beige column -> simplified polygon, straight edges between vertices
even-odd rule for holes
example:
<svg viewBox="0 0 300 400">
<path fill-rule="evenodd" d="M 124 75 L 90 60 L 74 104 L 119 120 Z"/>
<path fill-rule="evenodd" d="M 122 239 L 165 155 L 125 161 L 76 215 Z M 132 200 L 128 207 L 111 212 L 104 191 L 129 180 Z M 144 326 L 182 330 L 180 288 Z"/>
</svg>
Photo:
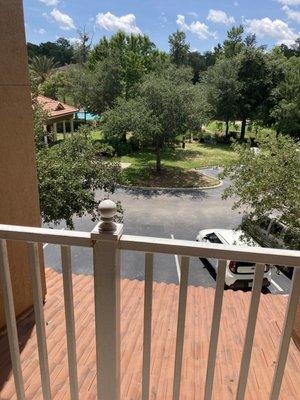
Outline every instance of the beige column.
<svg viewBox="0 0 300 400">
<path fill-rule="evenodd" d="M 26 49 L 22 1 L 18 0 L 0 1 L 0 52 L 1 56 L 0 69 L 0 194 L 0 223 L 5 224 L 40 226 L 41 222 L 39 204 L 33 129 L 32 104 L 28 78 L 28 63 Z M 13 288 L 16 312 L 18 316 L 32 307 L 32 298 L 26 244 L 13 242 L 8 244 L 10 268 Z M 0 293 L 0 327 L 4 326 L 5 322 L 3 306 L 2 293 Z M 42 280 L 45 294 L 45 284 L 44 269 L 41 264 Z"/>
<path fill-rule="evenodd" d="M 53 137 L 54 141 L 57 141 L 57 123 L 53 123 Z"/>
<path fill-rule="evenodd" d="M 71 133 L 72 137 L 73 136 L 74 130 L 74 122 L 72 118 L 70 121 Z"/>
<path fill-rule="evenodd" d="M 47 125 L 43 125 L 44 135 L 44 141 L 46 146 L 48 147 L 48 138 Z"/>
</svg>

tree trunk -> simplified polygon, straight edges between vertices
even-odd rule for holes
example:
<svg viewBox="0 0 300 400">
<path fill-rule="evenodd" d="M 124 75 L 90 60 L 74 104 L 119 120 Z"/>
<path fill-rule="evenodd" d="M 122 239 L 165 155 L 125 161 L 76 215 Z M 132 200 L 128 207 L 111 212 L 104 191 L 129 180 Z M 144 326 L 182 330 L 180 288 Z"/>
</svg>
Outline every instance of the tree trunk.
<svg viewBox="0 0 300 400">
<path fill-rule="evenodd" d="M 240 139 L 243 140 L 245 139 L 246 125 L 246 118 L 243 118 L 242 121 L 241 130 L 241 134 Z"/>
<path fill-rule="evenodd" d="M 156 150 L 156 171 L 159 175 L 161 172 L 161 161 L 160 148 L 157 147 Z"/>
<path fill-rule="evenodd" d="M 226 129 L 225 134 L 226 142 L 228 140 L 229 126 L 229 120 L 226 120 Z"/>
</svg>

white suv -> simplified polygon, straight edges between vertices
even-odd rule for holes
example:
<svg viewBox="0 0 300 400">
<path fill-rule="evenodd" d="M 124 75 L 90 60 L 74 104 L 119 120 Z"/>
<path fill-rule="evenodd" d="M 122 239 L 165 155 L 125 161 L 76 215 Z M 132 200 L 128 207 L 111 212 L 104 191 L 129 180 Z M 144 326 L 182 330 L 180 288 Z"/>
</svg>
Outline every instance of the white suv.
<svg viewBox="0 0 300 400">
<path fill-rule="evenodd" d="M 234 231 L 235 230 L 217 229 L 209 229 L 207 230 L 203 230 L 198 233 L 196 240 L 200 242 L 206 242 L 227 245 L 231 245 L 257 247 L 261 247 L 251 238 L 246 236 L 244 232 L 240 230 Z M 227 262 L 225 279 L 225 283 L 228 287 L 235 288 L 241 286 L 252 287 L 255 270 L 255 264 L 250 262 L 244 262 L 231 260 Z M 263 286 L 265 287 L 269 285 L 271 281 L 271 274 L 270 265 L 266 265 L 263 282 Z M 217 259 L 213 259 L 209 258 L 208 261 L 216 271 L 218 262 Z"/>
</svg>

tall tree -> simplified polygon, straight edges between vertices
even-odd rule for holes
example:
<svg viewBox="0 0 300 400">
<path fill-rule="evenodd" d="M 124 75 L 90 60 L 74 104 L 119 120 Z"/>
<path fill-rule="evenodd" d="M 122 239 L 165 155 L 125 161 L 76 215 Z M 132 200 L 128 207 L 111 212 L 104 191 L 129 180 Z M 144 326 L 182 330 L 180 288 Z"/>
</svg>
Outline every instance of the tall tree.
<svg viewBox="0 0 300 400">
<path fill-rule="evenodd" d="M 199 92 L 200 88 L 191 84 L 191 73 L 187 79 L 186 70 L 181 71 L 181 68 L 176 68 L 169 71 L 165 71 L 163 75 L 159 75 L 151 74 L 147 75 L 139 90 L 139 96 L 129 101 L 122 99 L 118 100 L 114 107 L 105 113 L 105 119 L 103 130 L 107 137 L 122 138 L 126 132 L 129 132 L 137 138 L 140 142 L 153 148 L 156 155 L 156 170 L 159 174 L 162 170 L 161 163 L 161 151 L 166 147 L 172 146 L 177 136 L 185 133 L 190 129 L 194 130 L 198 129 L 205 120 L 206 116 L 206 109 L 201 102 L 206 100 L 201 97 Z"/>
<path fill-rule="evenodd" d="M 231 58 L 239 54 L 242 50 L 245 45 L 243 41 L 243 39 L 244 27 L 241 25 L 237 27 L 232 27 L 227 33 L 227 39 L 224 41 L 223 46 L 223 53 L 226 58 Z"/>
<path fill-rule="evenodd" d="M 115 60 L 119 65 L 121 69 L 123 85 L 124 95 L 127 98 L 134 96 L 136 92 L 136 88 L 144 75 L 154 70 L 164 62 L 166 58 L 165 54 L 158 51 L 150 40 L 148 36 L 142 35 L 128 35 L 121 31 L 118 32 L 109 39 L 104 36 L 95 47 L 94 47 L 89 56 L 89 66 L 91 70 L 95 69 L 97 63 L 105 61 L 107 59 Z"/>
<path fill-rule="evenodd" d="M 279 82 L 277 87 L 274 89 L 273 94 L 276 100 L 271 115 L 275 120 L 275 126 L 277 131 L 295 136 L 300 137 L 300 58 L 295 56 L 288 59 L 283 65 L 283 79 Z"/>
<path fill-rule="evenodd" d="M 243 140 L 245 136 L 247 119 L 251 118 L 254 119 L 258 117 L 264 104 L 270 96 L 272 90 L 270 68 L 266 56 L 262 50 L 250 47 L 246 47 L 237 57 L 236 60 L 238 68 L 238 80 L 241 86 L 237 112 L 238 118 L 242 121 L 241 132 L 241 139 Z"/>
<path fill-rule="evenodd" d="M 238 70 L 237 65 L 234 59 L 220 59 L 214 66 L 209 68 L 207 72 L 205 73 L 201 83 L 204 87 L 204 91 L 206 94 L 209 105 L 210 104 L 214 118 L 226 122 L 226 139 L 228 136 L 229 126 L 229 122 L 235 119 L 237 112 L 240 95 L 241 85 L 238 79 Z"/>
<path fill-rule="evenodd" d="M 188 64 L 189 44 L 186 43 L 186 36 L 185 32 L 177 30 L 176 32 L 169 36 L 170 56 L 171 60 L 175 65 L 180 66 Z"/>
</svg>

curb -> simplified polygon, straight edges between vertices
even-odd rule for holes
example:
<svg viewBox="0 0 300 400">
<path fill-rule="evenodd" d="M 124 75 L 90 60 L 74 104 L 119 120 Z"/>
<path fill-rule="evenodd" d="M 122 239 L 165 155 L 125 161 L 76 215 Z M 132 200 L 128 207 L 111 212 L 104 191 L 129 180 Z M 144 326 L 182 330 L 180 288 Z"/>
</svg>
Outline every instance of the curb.
<svg viewBox="0 0 300 400">
<path fill-rule="evenodd" d="M 219 179 L 219 183 L 217 185 L 205 187 L 196 187 L 184 188 L 172 187 L 151 187 L 133 186 L 121 185 L 117 185 L 117 188 L 133 190 L 152 191 L 173 192 L 196 192 L 200 190 L 210 190 L 218 188 L 222 186 L 224 181 L 220 180 Z M 210 178 L 212 178 L 216 179 L 216 178 L 202 172 L 200 172 L 204 175 Z"/>
</svg>

